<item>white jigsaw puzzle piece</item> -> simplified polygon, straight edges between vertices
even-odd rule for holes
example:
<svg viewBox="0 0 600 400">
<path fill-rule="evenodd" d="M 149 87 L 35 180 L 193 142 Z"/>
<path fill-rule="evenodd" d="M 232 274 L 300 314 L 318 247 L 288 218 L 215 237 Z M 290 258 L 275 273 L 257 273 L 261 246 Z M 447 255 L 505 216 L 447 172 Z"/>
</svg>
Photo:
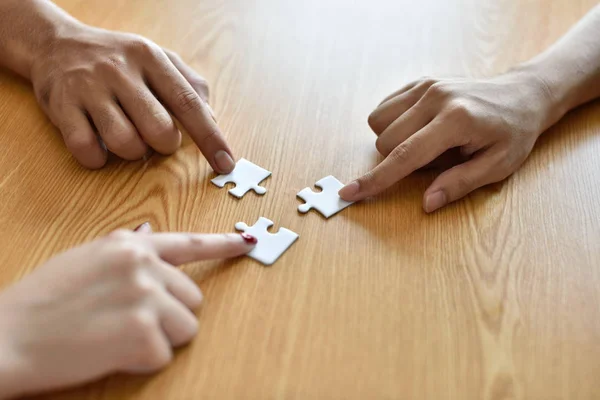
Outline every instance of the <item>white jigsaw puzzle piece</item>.
<svg viewBox="0 0 600 400">
<path fill-rule="evenodd" d="M 254 190 L 257 194 L 264 195 L 267 191 L 266 189 L 258 184 L 271 175 L 270 171 L 266 170 L 243 158 L 237 162 L 234 170 L 230 174 L 224 175 L 220 175 L 210 181 L 218 187 L 223 187 L 228 183 L 233 183 L 237 186 L 229 191 L 230 194 L 238 198 L 243 197 L 250 189 Z"/>
<path fill-rule="evenodd" d="M 304 200 L 306 204 L 303 204 L 298 207 L 298 211 L 302 213 L 306 213 L 313 208 L 320 212 L 324 217 L 328 218 L 342 210 L 355 203 L 342 200 L 338 194 L 339 190 L 345 185 L 332 176 L 328 176 L 316 182 L 315 186 L 320 187 L 323 191 L 316 193 L 309 188 L 305 188 L 296 195 Z"/>
<path fill-rule="evenodd" d="M 294 232 L 284 228 L 280 228 L 278 232 L 274 234 L 270 233 L 267 229 L 274 225 L 272 221 L 261 216 L 258 221 L 251 227 L 242 222 L 238 222 L 235 226 L 236 230 L 244 232 L 257 238 L 258 242 L 254 249 L 246 255 L 266 265 L 271 265 L 298 239 L 299 235 Z"/>
</svg>

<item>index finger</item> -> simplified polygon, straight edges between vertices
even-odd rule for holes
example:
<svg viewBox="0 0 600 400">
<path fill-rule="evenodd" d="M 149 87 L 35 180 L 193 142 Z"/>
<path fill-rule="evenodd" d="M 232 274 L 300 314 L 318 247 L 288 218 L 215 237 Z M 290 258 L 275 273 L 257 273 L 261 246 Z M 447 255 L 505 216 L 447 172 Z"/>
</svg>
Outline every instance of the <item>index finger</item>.
<svg viewBox="0 0 600 400">
<path fill-rule="evenodd" d="M 451 147 L 455 147 L 452 139 L 453 135 L 448 134 L 440 135 L 438 123 L 432 122 L 421 130 L 396 147 L 387 157 L 387 158 L 371 171 L 346 186 L 339 191 L 340 197 L 346 201 L 359 201 L 378 194 L 382 192 L 410 174 L 428 164 Z"/>
<path fill-rule="evenodd" d="M 157 94 L 187 131 L 214 170 L 219 173 L 230 173 L 235 165 L 232 152 L 214 119 L 206 103 L 171 61 L 163 51 L 154 64 L 145 68 L 145 74 L 148 78 L 150 84 Z"/>
<path fill-rule="evenodd" d="M 146 236 L 145 238 L 162 259 L 170 264 L 178 266 L 186 263 L 203 260 L 235 258 L 250 252 L 256 243 L 256 239 L 247 236 L 243 234 L 205 234 L 183 233 L 161 233 Z"/>
</svg>

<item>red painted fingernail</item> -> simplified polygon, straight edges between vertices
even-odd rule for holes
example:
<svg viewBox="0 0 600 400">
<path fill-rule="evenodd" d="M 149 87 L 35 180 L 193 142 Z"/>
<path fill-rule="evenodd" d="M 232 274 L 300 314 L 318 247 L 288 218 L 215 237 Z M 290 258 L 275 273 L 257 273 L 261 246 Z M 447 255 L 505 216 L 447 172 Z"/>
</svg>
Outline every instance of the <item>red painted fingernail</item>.
<svg viewBox="0 0 600 400">
<path fill-rule="evenodd" d="M 258 239 L 255 237 L 251 235 L 244 233 L 242 233 L 241 236 L 247 244 L 251 244 L 254 245 L 258 243 Z"/>
<path fill-rule="evenodd" d="M 152 229 L 149 222 L 145 222 L 143 223 L 134 229 L 135 232 L 146 232 Z"/>
</svg>

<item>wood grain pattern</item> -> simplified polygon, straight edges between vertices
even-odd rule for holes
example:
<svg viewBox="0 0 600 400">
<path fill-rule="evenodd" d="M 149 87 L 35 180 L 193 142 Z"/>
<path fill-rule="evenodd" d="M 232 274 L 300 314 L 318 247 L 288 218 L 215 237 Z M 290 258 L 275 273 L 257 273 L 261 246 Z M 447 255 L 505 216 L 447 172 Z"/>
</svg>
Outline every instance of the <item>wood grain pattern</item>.
<svg viewBox="0 0 600 400">
<path fill-rule="evenodd" d="M 107 0 L 103 1 L 63 0 L 56 2 L 86 22 L 106 28 L 138 32 L 178 52 L 211 82 L 213 108 L 236 153 L 273 171 L 263 198 L 250 194 L 239 202 L 209 184 L 210 169 L 189 140 L 175 156 L 128 164 L 115 162 L 100 172 L 82 171 L 66 152 L 57 133 L 37 107 L 28 84 L 6 73 L 0 74 L 0 256 L 0 287 L 13 283 L 51 255 L 120 227 L 132 227 L 148 219 L 157 230 L 232 231 L 234 223 L 265 216 L 301 234 L 300 240 L 274 267 L 266 269 L 249 260 L 186 267 L 205 291 L 206 301 L 199 315 L 203 328 L 193 343 L 179 352 L 172 367 L 153 377 L 114 376 L 80 389 L 43 397 L 50 399 L 589 399 L 600 397 L 600 159 L 600 104 L 596 102 L 575 111 L 544 135 L 527 163 L 508 181 L 482 190 L 430 217 L 421 212 L 421 194 L 434 177 L 429 173 L 413 175 L 375 201 L 357 204 L 327 222 L 314 213 L 297 215 L 295 192 L 330 173 L 346 182 L 379 161 L 365 117 L 385 95 L 420 75 L 491 75 L 544 50 L 597 3 L 593 0 L 423 0 L 416 2 L 405 0 Z"/>
</svg>

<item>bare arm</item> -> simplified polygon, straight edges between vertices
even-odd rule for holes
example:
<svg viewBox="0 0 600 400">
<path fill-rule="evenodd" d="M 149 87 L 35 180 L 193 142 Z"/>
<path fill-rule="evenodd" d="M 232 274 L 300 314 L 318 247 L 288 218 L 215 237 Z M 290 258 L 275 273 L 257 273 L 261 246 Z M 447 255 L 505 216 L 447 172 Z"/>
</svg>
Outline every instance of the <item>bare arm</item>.
<svg viewBox="0 0 600 400">
<path fill-rule="evenodd" d="M 556 102 L 562 110 L 567 111 L 599 97 L 600 97 L 600 6 L 596 6 L 593 10 L 586 15 L 581 21 L 557 42 L 547 50 L 522 66 L 523 69 L 530 70 L 543 79 Z"/>
<path fill-rule="evenodd" d="M 67 35 L 68 31 L 80 23 L 48 0 L 0 0 L 0 66 L 10 69 L 28 79 L 30 78 L 32 65 L 36 57 L 42 55 L 44 50 L 56 39 L 62 35 Z"/>
</svg>

